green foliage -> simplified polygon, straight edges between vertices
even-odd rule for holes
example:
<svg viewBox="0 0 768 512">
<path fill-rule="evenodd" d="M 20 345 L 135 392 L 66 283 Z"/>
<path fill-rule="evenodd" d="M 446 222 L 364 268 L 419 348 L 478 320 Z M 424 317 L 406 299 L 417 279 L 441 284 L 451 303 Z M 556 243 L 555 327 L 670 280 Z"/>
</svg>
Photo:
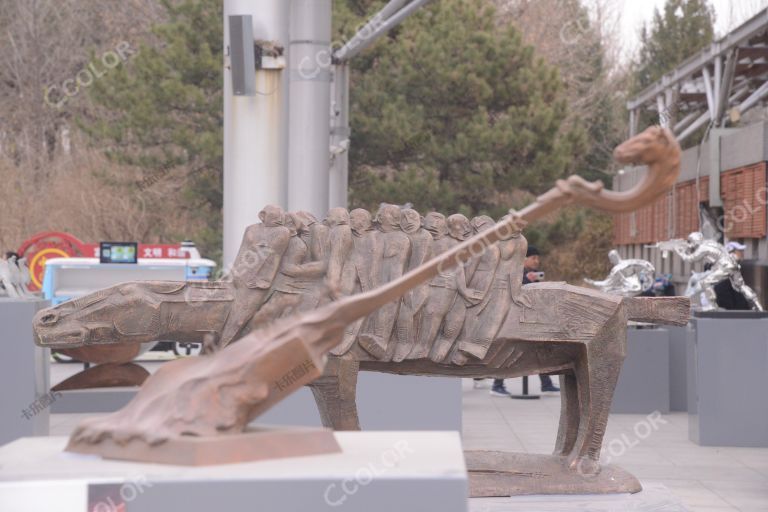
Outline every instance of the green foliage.
<svg viewBox="0 0 768 512">
<path fill-rule="evenodd" d="M 511 206 L 510 195 L 516 188 L 537 194 L 585 163 L 581 157 L 588 157 L 585 132 L 578 120 L 566 123 L 567 108 L 562 81 L 555 69 L 536 57 L 513 27 L 498 24 L 490 0 L 440 0 L 423 9 L 353 61 L 351 110 L 352 142 L 350 160 L 352 204 L 374 208 L 380 201 L 411 202 L 421 211 L 436 210 L 500 216 Z M 80 122 L 116 162 L 140 167 L 147 176 L 175 176 L 183 169 L 185 206 L 206 220 L 206 232 L 191 234 L 208 255 L 220 249 L 222 190 L 222 6 L 220 0 L 162 0 L 168 21 L 155 27 L 156 42 L 142 44 L 139 54 L 90 88 L 95 110 Z M 337 40 L 347 40 L 361 23 L 385 4 L 383 0 L 334 0 L 334 21 Z"/>
<path fill-rule="evenodd" d="M 566 281 L 575 285 L 583 285 L 583 277 L 603 278 L 611 268 L 606 254 L 613 248 L 613 220 L 611 216 L 582 208 L 570 208 L 559 213 L 551 223 L 538 223 L 524 231 L 530 245 L 535 245 L 542 253 L 542 269 L 546 272 L 547 280 Z"/>
<path fill-rule="evenodd" d="M 637 91 L 641 90 L 655 82 L 664 74 L 672 70 L 687 58 L 713 42 L 715 17 L 714 10 L 708 0 L 667 0 L 661 13 L 657 8 L 650 27 L 644 26 L 641 33 L 641 47 L 635 73 Z"/>
<path fill-rule="evenodd" d="M 184 193 L 186 201 L 183 206 L 206 220 L 207 227 L 202 233 L 186 234 L 194 237 L 206 255 L 217 256 L 220 251 L 223 159 L 222 120 L 222 0 L 184 0 L 180 2 L 162 0 L 168 21 L 155 27 L 153 31 L 158 40 L 156 44 L 143 43 L 138 53 L 121 66 L 94 83 L 90 96 L 96 106 L 96 111 L 80 121 L 80 125 L 99 143 L 106 145 L 108 156 L 119 163 L 141 167 L 146 177 L 166 175 L 170 169 L 183 169 L 185 178 Z"/>
<path fill-rule="evenodd" d="M 633 75 L 634 81 L 632 92 L 638 93 L 661 78 L 664 74 L 673 70 L 685 60 L 713 42 L 715 16 L 714 11 L 708 0 L 667 0 L 662 12 L 656 9 L 650 27 L 644 26 L 641 33 L 641 46 Z M 658 113 L 652 112 L 641 112 L 639 126 L 646 126 L 659 123 Z M 707 131 L 707 127 L 702 127 L 682 145 L 684 149 L 699 144 Z M 670 105 L 666 114 L 674 121 L 678 116 L 678 105 Z"/>
<path fill-rule="evenodd" d="M 502 213 L 510 206 L 498 200 L 514 187 L 538 193 L 568 172 L 572 157 L 583 151 L 584 139 L 581 128 L 564 129 L 563 122 L 567 113 L 558 72 L 540 61 L 514 28 L 497 26 L 491 2 L 471 0 L 440 0 L 423 9 L 378 44 L 363 58 L 354 61 L 351 87 L 352 141 L 350 163 L 352 203 L 373 208 L 379 201 L 411 202 L 420 210 Z M 382 3 L 337 0 L 338 30 L 348 36 L 362 19 L 361 12 L 373 13 Z"/>
</svg>

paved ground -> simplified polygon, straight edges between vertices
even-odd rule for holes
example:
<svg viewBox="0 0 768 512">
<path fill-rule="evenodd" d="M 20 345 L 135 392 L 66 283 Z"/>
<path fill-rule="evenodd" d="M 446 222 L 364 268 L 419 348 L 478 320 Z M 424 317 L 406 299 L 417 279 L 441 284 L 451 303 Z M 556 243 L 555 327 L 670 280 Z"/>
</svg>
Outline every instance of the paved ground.
<svg viewBox="0 0 768 512">
<path fill-rule="evenodd" d="M 768 512 L 768 449 L 701 447 L 688 440 L 688 420 L 685 412 L 655 416 L 614 414 L 610 417 L 602 455 L 631 472 L 641 480 L 654 499 L 635 509 L 671 512 L 681 509 L 668 507 L 664 504 L 677 499 L 693 512 L 735 511 L 748 512 Z M 486 381 L 483 389 L 473 389 L 472 380 L 464 380 L 464 418 L 463 439 L 466 450 L 497 450 L 539 453 L 551 453 L 556 435 L 561 402 L 558 394 L 544 394 L 540 400 L 516 400 L 489 396 L 490 381 Z M 562 499 L 562 508 L 548 503 L 547 508 L 532 498 L 521 497 L 512 499 L 472 499 L 470 507 L 471 512 L 497 512 L 509 510 L 589 510 L 595 512 L 615 510 L 609 501 L 594 500 L 580 501 L 570 497 Z M 68 435 L 83 415 L 55 414 L 51 416 L 51 435 Z M 79 370 L 83 366 L 53 364 L 50 381 L 54 383 Z M 521 393 L 521 379 L 509 379 L 506 386 L 513 393 Z M 539 393 L 538 377 L 530 379 L 532 393 Z M 152 371 L 157 367 L 157 362 L 145 365 Z"/>
<path fill-rule="evenodd" d="M 629 414 L 611 414 L 608 425 L 603 456 L 633 473 L 648 487 L 663 484 L 692 511 L 709 512 L 719 511 L 768 512 L 768 448 L 738 448 L 702 447 L 688 440 L 688 419 L 686 413 L 671 413 L 659 417 Z M 489 388 L 474 389 L 470 379 L 464 382 L 464 406 L 463 441 L 466 450 L 501 450 L 551 454 L 556 436 L 560 407 L 559 394 L 544 394 L 540 400 L 516 400 L 489 396 Z M 473 499 L 471 505 L 471 511 L 534 510 L 533 506 L 517 509 L 516 505 L 524 505 L 520 500 L 488 499 Z M 521 379 L 509 379 L 506 386 L 513 393 L 521 393 Z M 529 379 L 532 391 L 539 393 L 538 377 Z M 591 502 L 589 510 L 604 510 Z"/>
</svg>

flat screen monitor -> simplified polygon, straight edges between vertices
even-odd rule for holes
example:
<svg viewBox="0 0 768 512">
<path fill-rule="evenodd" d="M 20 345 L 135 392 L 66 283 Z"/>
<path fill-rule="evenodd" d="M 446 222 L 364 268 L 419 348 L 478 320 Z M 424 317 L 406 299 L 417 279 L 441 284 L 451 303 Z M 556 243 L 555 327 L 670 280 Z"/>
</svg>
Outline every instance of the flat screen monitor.
<svg viewBox="0 0 768 512">
<path fill-rule="evenodd" d="M 135 242 L 100 242 L 100 263 L 115 263 L 136 264 L 138 260 L 137 258 L 138 252 L 137 248 L 138 244 Z"/>
</svg>

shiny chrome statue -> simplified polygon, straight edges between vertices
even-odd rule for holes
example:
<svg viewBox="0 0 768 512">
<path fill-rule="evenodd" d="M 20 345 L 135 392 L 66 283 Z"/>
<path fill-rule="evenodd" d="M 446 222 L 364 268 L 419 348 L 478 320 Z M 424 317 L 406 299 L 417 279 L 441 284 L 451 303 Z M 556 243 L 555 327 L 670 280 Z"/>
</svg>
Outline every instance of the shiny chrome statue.
<svg viewBox="0 0 768 512">
<path fill-rule="evenodd" d="M 4 294 L 11 298 L 23 298 L 34 297 L 28 288 L 29 280 L 29 270 L 26 262 L 26 258 L 20 258 L 14 253 L 8 253 L 6 259 L 0 259 L 0 295 Z"/>
<path fill-rule="evenodd" d="M 585 282 L 604 292 L 627 297 L 634 297 L 648 290 L 653 286 L 655 277 L 655 268 L 650 262 L 640 259 L 622 259 L 617 250 L 611 250 L 607 255 L 613 266 L 609 274 L 604 280 L 596 281 L 588 278 L 584 278 Z"/>
<path fill-rule="evenodd" d="M 707 240 L 701 232 L 693 232 L 684 240 L 678 239 L 661 242 L 652 246 L 662 250 L 664 258 L 670 252 L 675 252 L 683 261 L 691 263 L 700 262 L 712 265 L 709 269 L 702 272 L 692 272 L 685 295 L 691 298 L 692 308 L 703 311 L 717 310 L 717 301 L 714 287 L 723 280 L 729 279 L 734 290 L 742 294 L 750 305 L 753 311 L 764 311 L 755 291 L 745 283 L 737 259 L 721 244 L 713 240 Z"/>
</svg>

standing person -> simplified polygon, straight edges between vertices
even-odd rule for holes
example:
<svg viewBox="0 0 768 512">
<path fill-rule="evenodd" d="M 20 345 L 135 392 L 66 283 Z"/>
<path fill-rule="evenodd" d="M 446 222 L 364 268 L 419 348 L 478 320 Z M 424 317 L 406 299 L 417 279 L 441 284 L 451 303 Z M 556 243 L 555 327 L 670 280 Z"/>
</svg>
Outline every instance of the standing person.
<svg viewBox="0 0 768 512">
<path fill-rule="evenodd" d="M 727 310 L 752 310 L 751 306 L 742 294 L 735 290 L 729 279 L 724 279 L 718 283 L 714 287 L 718 307 Z M 726 244 L 726 251 L 735 259 L 737 263 L 744 259 L 744 252 L 746 246 L 736 241 L 731 241 Z"/>
<path fill-rule="evenodd" d="M 541 261 L 541 254 L 535 246 L 529 245 L 526 254 L 523 273 L 523 284 L 527 284 L 543 280 L 539 272 Z M 560 388 L 554 385 L 549 375 L 540 375 L 541 387 L 541 392 L 559 392 Z"/>
</svg>

